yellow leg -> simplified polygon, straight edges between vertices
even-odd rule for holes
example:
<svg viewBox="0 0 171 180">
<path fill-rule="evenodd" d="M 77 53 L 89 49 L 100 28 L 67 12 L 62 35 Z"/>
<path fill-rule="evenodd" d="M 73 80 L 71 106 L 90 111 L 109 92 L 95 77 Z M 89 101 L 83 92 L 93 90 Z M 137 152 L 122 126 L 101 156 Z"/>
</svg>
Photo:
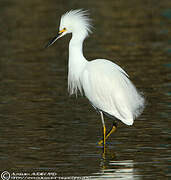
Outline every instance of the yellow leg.
<svg viewBox="0 0 171 180">
<path fill-rule="evenodd" d="M 106 136 L 106 139 L 108 139 L 108 138 L 112 133 L 116 131 L 116 127 L 117 126 L 113 125 L 111 130 L 110 131 Z"/>
<path fill-rule="evenodd" d="M 106 127 L 104 125 L 103 130 L 103 141 L 105 147 L 106 139 Z"/>
<path fill-rule="evenodd" d="M 106 126 L 104 124 L 103 129 L 103 157 L 105 160 L 105 155 L 106 151 L 105 147 L 106 141 Z"/>
<path fill-rule="evenodd" d="M 116 131 L 116 124 L 114 122 L 113 125 L 111 129 L 107 135 L 105 136 L 105 140 L 107 140 L 110 135 L 115 131 Z M 100 146 L 102 144 L 104 140 L 100 140 L 98 143 Z"/>
</svg>

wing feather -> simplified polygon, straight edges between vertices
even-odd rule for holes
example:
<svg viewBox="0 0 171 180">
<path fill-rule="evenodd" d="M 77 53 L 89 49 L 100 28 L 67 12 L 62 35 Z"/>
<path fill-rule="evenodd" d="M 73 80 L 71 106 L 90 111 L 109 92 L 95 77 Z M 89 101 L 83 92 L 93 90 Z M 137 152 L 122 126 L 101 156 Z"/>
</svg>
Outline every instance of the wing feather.
<svg viewBox="0 0 171 180">
<path fill-rule="evenodd" d="M 92 61 L 86 66 L 82 76 L 82 84 L 84 91 L 84 92 L 87 97 L 95 107 L 96 107 L 119 119 L 128 125 L 132 125 L 133 123 L 134 118 L 139 115 L 139 108 L 142 107 L 144 102 L 143 99 L 138 93 L 136 89 L 129 79 L 128 80 L 128 75 L 126 73 L 122 68 L 115 64 L 109 61 L 100 59 L 101 60 L 96 60 Z"/>
</svg>

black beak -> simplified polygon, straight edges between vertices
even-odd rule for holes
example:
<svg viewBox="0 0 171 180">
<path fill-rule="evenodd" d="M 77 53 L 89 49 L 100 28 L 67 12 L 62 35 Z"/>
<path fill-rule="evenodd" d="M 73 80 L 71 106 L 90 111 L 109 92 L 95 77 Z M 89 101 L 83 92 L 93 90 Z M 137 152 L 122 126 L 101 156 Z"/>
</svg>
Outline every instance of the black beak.
<svg viewBox="0 0 171 180">
<path fill-rule="evenodd" d="M 45 47 L 46 48 L 48 48 L 50 46 L 59 38 L 60 34 L 58 34 L 58 35 L 54 37 L 54 38 L 49 41 Z"/>
</svg>

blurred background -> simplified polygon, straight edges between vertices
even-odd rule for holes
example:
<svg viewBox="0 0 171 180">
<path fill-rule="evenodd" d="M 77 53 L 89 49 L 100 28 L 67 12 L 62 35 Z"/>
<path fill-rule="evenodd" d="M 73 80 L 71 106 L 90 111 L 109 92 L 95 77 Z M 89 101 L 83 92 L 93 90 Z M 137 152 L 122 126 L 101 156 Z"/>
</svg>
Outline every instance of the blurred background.
<svg viewBox="0 0 171 180">
<path fill-rule="evenodd" d="M 141 1 L 133 0 L 126 1 L 122 0 L 85 0 L 72 0 L 68 1 L 64 0 L 31 0 L 27 1 L 15 0 L 0 0 L 0 7 L 0 89 L 0 170 L 12 172 L 34 172 L 38 171 L 47 172 L 55 172 L 60 176 L 92 176 L 97 179 L 103 179 L 107 178 L 116 179 L 168 179 L 171 175 L 171 135 L 171 123 L 169 118 L 171 103 L 170 79 L 171 57 L 171 0 L 145 0 Z M 57 33 L 61 15 L 71 9 L 78 8 L 88 9 L 94 25 L 93 33 L 86 40 L 84 44 L 84 55 L 89 60 L 100 58 L 110 59 L 122 67 L 128 74 L 138 89 L 144 93 L 147 103 L 144 113 L 135 121 L 134 125 L 130 127 L 118 121 L 118 128 L 116 133 L 111 135 L 110 139 L 108 140 L 106 158 L 102 158 L 102 148 L 96 143 L 102 138 L 102 124 L 99 116 L 84 97 L 68 97 L 67 87 L 68 44 L 71 36 L 69 35 L 57 41 L 54 45 L 47 49 L 43 49 L 49 39 Z M 112 121 L 106 117 L 107 127 L 110 128 Z"/>
</svg>

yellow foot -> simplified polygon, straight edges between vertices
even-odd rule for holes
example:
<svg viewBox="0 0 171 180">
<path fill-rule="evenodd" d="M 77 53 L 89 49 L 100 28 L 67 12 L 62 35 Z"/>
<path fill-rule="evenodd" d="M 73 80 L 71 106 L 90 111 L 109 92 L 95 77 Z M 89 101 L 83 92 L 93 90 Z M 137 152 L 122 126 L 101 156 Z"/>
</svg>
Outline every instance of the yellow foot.
<svg viewBox="0 0 171 180">
<path fill-rule="evenodd" d="M 103 143 L 103 140 L 101 140 L 97 143 L 100 145 L 104 144 Z"/>
<path fill-rule="evenodd" d="M 105 137 L 105 142 L 111 134 L 116 131 L 116 126 L 117 128 L 116 123 L 113 123 L 113 125 L 111 129 L 107 135 Z M 101 140 L 97 143 L 100 145 L 104 144 L 103 143 L 103 140 Z"/>
</svg>

